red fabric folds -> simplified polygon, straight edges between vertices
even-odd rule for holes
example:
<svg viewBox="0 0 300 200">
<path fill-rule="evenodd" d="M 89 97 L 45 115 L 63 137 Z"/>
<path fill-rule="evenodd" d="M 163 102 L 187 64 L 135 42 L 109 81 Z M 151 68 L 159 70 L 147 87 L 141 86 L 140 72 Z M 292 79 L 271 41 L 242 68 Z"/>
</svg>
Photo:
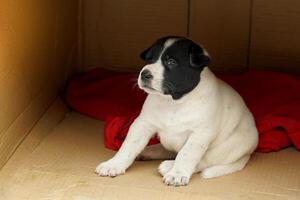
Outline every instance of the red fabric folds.
<svg viewBox="0 0 300 200">
<path fill-rule="evenodd" d="M 268 152 L 277 151 L 293 145 L 299 150 L 300 148 L 300 82 L 299 77 L 283 73 L 254 71 L 250 71 L 245 73 L 236 75 L 217 75 L 239 92 L 252 112 L 254 116 L 259 133 L 259 143 L 257 149 L 258 152 Z M 66 93 L 66 101 L 74 110 L 100 120 L 105 120 L 104 135 L 105 146 L 110 149 L 118 150 L 125 138 L 131 124 L 139 114 L 146 96 L 144 92 L 138 89 L 136 85 L 136 81 L 137 75 L 130 73 L 120 73 L 100 68 L 95 69 L 74 77 L 69 82 Z M 157 143 L 159 139 L 155 138 L 150 141 L 150 144 Z"/>
</svg>

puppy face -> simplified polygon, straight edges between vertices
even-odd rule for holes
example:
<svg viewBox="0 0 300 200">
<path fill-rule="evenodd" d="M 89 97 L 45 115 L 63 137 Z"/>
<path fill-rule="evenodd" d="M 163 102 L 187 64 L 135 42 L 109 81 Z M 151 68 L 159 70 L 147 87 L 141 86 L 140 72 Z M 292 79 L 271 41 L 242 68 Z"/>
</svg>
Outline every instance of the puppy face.
<svg viewBox="0 0 300 200">
<path fill-rule="evenodd" d="M 204 67 L 208 66 L 210 63 L 210 58 L 206 51 L 201 47 L 190 40 L 182 37 L 165 37 L 159 39 L 150 47 L 141 54 L 141 58 L 146 62 L 146 64 L 141 71 L 139 76 L 138 83 L 139 87 L 148 93 L 152 94 L 167 95 L 171 95 L 174 100 L 179 99 L 194 89 L 198 84 L 200 80 L 200 74 Z"/>
</svg>

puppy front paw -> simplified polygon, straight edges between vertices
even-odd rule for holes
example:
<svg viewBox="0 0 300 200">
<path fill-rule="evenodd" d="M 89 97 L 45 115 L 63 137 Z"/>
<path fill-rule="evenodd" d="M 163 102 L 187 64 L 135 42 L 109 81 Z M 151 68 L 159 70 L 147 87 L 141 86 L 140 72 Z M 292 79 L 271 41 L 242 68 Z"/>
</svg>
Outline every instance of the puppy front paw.
<svg viewBox="0 0 300 200">
<path fill-rule="evenodd" d="M 163 176 L 163 181 L 168 185 L 174 186 L 176 187 L 181 186 L 185 186 L 189 183 L 190 175 L 181 171 L 177 170 L 173 168 L 167 173 Z"/>
<path fill-rule="evenodd" d="M 103 162 L 99 164 L 96 168 L 95 173 L 96 173 L 100 176 L 115 177 L 117 176 L 125 173 L 126 168 L 120 163 L 109 160 L 110 161 Z"/>
<path fill-rule="evenodd" d="M 163 176 L 173 168 L 174 164 L 175 161 L 173 160 L 168 160 L 164 161 L 159 165 L 158 170 L 161 176 Z"/>
</svg>

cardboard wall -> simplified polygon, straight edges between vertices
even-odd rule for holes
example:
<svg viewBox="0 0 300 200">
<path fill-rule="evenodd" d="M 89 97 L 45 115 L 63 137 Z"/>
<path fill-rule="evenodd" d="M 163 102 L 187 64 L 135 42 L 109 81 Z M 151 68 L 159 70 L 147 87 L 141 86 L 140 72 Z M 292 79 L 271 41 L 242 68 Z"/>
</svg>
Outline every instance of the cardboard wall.
<svg viewBox="0 0 300 200">
<path fill-rule="evenodd" d="M 236 0 L 223 1 L 219 0 L 204 1 L 196 0 L 156 0 L 152 1 L 142 0 L 87 0 L 82 2 L 82 19 L 80 31 L 82 33 L 80 39 L 82 46 L 81 50 L 82 64 L 84 69 L 95 67 L 115 68 L 121 70 L 138 70 L 143 64 L 138 56 L 140 52 L 157 38 L 164 35 L 178 35 L 187 36 L 206 47 L 212 56 L 213 62 L 212 68 L 216 71 L 240 71 L 250 69 L 268 69 L 292 72 L 300 72 L 300 41 L 299 37 L 300 31 L 300 0 L 246 0 L 242 1 Z"/>
<path fill-rule="evenodd" d="M 72 0 L 66 0 L 62 1 L 58 0 L 16 0 L 12 1 L 0 0 L 0 107 L 0 168 L 4 164 L 22 140 L 56 97 L 57 93 L 68 73 L 70 73 L 76 62 L 77 28 L 77 2 Z"/>
<path fill-rule="evenodd" d="M 251 41 L 250 64 L 251 67 L 259 69 L 269 69 L 279 71 L 291 71 L 300 73 L 300 0 L 254 0 L 253 3 Z"/>
<path fill-rule="evenodd" d="M 180 35 L 189 37 L 199 43 L 203 44 L 209 51 L 214 61 L 213 68 L 218 71 L 239 70 L 246 68 L 247 64 L 250 12 L 250 0 L 243 1 L 233 0 L 224 2 L 220 0 L 204 1 L 193 0 L 189 1 L 183 0 L 166 0 L 162 1 L 158 0 L 151 1 L 141 0 L 131 0 L 124 2 L 116 0 L 90 0 L 86 1 L 82 1 L 82 21 L 81 28 L 82 36 L 80 39 L 82 42 L 82 64 L 85 69 L 99 66 L 124 70 L 138 69 L 142 66 L 143 62 L 138 58 L 141 51 L 159 37 L 167 35 Z"/>
<path fill-rule="evenodd" d="M 191 38 L 198 43 L 202 44 L 209 52 L 212 58 L 213 64 L 212 66 L 215 71 L 236 71 L 245 70 L 247 67 L 247 61 L 250 29 L 249 25 L 250 17 L 250 0 L 229 0 L 225 1 L 221 0 L 212 0 L 208 1 L 190 0 L 190 13 L 189 34 Z"/>
<path fill-rule="evenodd" d="M 167 35 L 178 35 L 187 36 L 188 8 L 188 1 L 184 0 L 131 0 L 87 0 L 82 2 L 82 38 L 82 63 L 85 68 L 98 67 L 117 68 L 123 70 L 139 69 L 143 63 L 139 58 L 139 54 L 155 40 L 159 37 Z"/>
</svg>

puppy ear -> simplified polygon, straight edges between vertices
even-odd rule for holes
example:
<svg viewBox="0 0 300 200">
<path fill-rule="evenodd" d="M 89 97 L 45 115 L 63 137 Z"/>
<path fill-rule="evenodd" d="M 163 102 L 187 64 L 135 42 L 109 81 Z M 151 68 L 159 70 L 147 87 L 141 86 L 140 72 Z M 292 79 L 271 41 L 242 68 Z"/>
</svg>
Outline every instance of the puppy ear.
<svg viewBox="0 0 300 200">
<path fill-rule="evenodd" d="M 150 47 L 145 50 L 140 54 L 140 58 L 145 61 L 147 61 L 151 59 L 150 53 L 151 49 L 151 47 Z"/>
<path fill-rule="evenodd" d="M 189 56 L 190 58 L 190 65 L 195 68 L 200 68 L 208 66 L 211 62 L 211 59 L 207 52 L 204 50 L 198 45 L 194 43 L 193 43 L 190 48 Z"/>
<path fill-rule="evenodd" d="M 140 54 L 140 58 L 147 62 L 154 62 L 159 56 L 161 51 L 162 51 L 164 44 L 168 37 L 163 37 L 165 38 L 161 38 L 154 42 L 150 47 L 145 50 Z"/>
</svg>

